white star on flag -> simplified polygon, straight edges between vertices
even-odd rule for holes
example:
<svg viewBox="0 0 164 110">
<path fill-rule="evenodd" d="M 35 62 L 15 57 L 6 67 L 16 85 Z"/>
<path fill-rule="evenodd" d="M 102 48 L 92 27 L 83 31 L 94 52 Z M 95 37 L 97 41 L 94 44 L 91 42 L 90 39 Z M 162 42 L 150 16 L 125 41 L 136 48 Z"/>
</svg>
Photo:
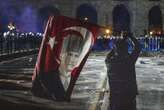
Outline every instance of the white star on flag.
<svg viewBox="0 0 164 110">
<path fill-rule="evenodd" d="M 57 41 L 55 41 L 55 38 L 57 37 L 49 37 L 49 42 L 48 43 L 53 51 L 54 45 L 58 44 L 57 43 Z"/>
</svg>

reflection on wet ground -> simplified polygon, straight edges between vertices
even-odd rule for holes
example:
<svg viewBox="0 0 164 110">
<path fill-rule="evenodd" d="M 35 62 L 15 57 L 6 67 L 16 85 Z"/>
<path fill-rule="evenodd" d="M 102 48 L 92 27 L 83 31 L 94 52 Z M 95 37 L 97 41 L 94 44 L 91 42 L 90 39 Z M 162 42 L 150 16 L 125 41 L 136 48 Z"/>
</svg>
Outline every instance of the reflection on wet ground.
<svg viewBox="0 0 164 110">
<path fill-rule="evenodd" d="M 139 94 L 137 98 L 137 110 L 164 110 L 164 57 L 140 57 L 137 62 L 136 65 L 137 81 L 139 90 Z M 66 105 L 71 108 L 68 110 L 73 110 L 71 107 L 78 107 L 74 110 L 84 110 L 86 108 L 86 104 L 89 103 L 89 104 L 94 103 L 94 94 L 97 94 L 97 92 L 100 92 L 101 82 L 104 78 L 106 74 L 105 65 L 104 61 L 105 57 L 106 56 L 102 55 L 100 56 L 90 56 L 81 73 L 76 84 L 72 97 L 72 103 L 66 104 Z M 10 94 L 7 92 L 13 92 L 9 95 L 14 95 L 15 93 L 18 98 L 19 96 L 24 98 L 21 99 L 29 99 L 28 95 L 31 96 L 28 91 L 25 95 L 24 94 L 25 93 L 20 92 L 12 93 L 16 90 L 20 90 L 27 91 L 31 89 L 31 77 L 35 64 L 36 60 L 36 56 L 31 56 L 20 59 L 16 59 L 10 62 L 6 62 L 0 63 L 0 86 L 2 90 L 3 85 L 7 85 L 9 87 L 8 88 L 4 93 L 1 89 L 0 93 L 1 95 L 8 94 Z M 52 107 L 54 103 L 54 102 L 46 102 L 44 103 L 51 104 Z M 59 107 L 64 105 L 58 103 Z M 10 89 L 13 89 L 13 91 L 6 91 Z M 42 100 L 43 103 L 45 100 Z M 21 93 L 23 94 L 22 97 L 21 94 Z"/>
<path fill-rule="evenodd" d="M 164 58 L 162 57 L 149 57 L 144 58 L 139 58 L 136 65 L 137 79 L 139 91 L 139 94 L 137 98 L 137 106 L 138 110 L 164 110 Z"/>
<path fill-rule="evenodd" d="M 31 78 L 34 68 L 36 60 L 36 55 L 32 55 L 27 57 L 15 59 L 10 61 L 2 62 L 0 64 L 0 107 L 4 107 L 8 109 L 12 109 L 15 110 L 18 106 L 18 109 L 25 110 L 30 110 L 33 106 L 38 107 L 42 110 L 52 110 L 50 109 L 57 110 L 86 110 L 91 107 L 94 110 L 99 99 L 99 95 L 101 94 L 101 90 L 104 84 L 103 81 L 105 81 L 106 77 L 106 70 L 104 73 L 104 57 L 90 57 L 86 63 L 78 79 L 74 88 L 70 103 L 49 101 L 48 102 L 44 99 L 42 99 L 34 98 L 30 92 L 32 83 Z"/>
</svg>

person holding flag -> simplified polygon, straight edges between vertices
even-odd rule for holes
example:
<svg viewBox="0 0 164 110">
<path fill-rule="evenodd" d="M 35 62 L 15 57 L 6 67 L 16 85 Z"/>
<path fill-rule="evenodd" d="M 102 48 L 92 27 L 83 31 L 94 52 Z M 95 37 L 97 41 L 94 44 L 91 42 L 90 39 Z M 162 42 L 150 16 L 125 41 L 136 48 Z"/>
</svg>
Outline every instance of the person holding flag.
<svg viewBox="0 0 164 110">
<path fill-rule="evenodd" d="M 44 35 L 39 52 L 37 61 L 34 72 L 32 78 L 32 90 L 31 90 L 34 96 L 36 96 L 51 99 L 58 101 L 70 101 L 70 98 L 76 81 L 82 69 L 82 68 L 86 61 L 98 34 L 99 30 L 100 27 L 94 24 L 89 23 L 86 21 L 82 21 L 64 16 L 60 15 L 56 16 L 51 16 L 48 21 L 47 24 Z M 73 46 L 75 45 L 69 47 L 70 43 L 72 45 L 71 40 L 71 39 L 73 35 L 76 39 L 80 39 L 82 43 L 79 47 L 81 47 L 81 49 L 73 49 L 75 50 L 71 49 L 77 46 Z M 79 53 L 76 55 L 77 57 L 75 62 L 74 60 L 73 65 L 71 60 L 72 58 L 67 55 L 71 55 L 71 53 Z M 66 81 L 67 80 L 66 76 L 70 76 L 70 79 L 67 87 L 65 87 L 65 83 L 63 83 L 63 75 Z M 68 57 L 63 58 L 66 54 Z M 66 59 L 68 63 L 64 63 L 62 62 L 66 62 Z M 66 43 L 66 39 L 68 40 Z"/>
</svg>

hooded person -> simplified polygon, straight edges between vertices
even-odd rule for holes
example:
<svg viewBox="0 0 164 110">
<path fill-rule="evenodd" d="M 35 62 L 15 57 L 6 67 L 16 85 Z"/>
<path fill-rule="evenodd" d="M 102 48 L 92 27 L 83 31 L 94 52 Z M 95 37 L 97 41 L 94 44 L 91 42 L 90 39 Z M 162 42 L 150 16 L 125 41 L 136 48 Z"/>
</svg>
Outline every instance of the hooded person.
<svg viewBox="0 0 164 110">
<path fill-rule="evenodd" d="M 136 96 L 138 93 L 136 78 L 135 65 L 141 49 L 140 50 L 140 45 L 136 38 L 135 38 L 130 35 L 128 37 L 132 42 L 133 44 L 133 49 L 131 53 L 128 53 L 128 46 L 127 37 L 124 36 L 125 37 L 121 40 L 117 40 L 113 49 L 108 53 L 106 58 L 105 61 L 107 68 L 108 77 L 109 81 L 110 91 L 110 110 L 136 110 Z"/>
</svg>

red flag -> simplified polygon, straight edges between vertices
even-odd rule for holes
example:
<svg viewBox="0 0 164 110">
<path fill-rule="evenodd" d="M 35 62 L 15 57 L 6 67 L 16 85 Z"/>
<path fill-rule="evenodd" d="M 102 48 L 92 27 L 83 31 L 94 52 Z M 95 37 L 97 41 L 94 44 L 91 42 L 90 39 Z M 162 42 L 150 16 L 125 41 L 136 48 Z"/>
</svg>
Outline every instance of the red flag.
<svg viewBox="0 0 164 110">
<path fill-rule="evenodd" d="M 99 28 L 99 26 L 92 24 L 89 23 L 85 21 L 81 21 L 63 16 L 51 16 L 48 21 L 40 49 L 34 73 L 33 74 L 32 81 L 33 79 L 32 91 L 34 95 L 42 97 L 47 97 L 52 98 L 58 100 L 66 100 L 70 99 L 74 85 L 88 57 L 90 51 L 93 45 L 98 34 Z"/>
</svg>

